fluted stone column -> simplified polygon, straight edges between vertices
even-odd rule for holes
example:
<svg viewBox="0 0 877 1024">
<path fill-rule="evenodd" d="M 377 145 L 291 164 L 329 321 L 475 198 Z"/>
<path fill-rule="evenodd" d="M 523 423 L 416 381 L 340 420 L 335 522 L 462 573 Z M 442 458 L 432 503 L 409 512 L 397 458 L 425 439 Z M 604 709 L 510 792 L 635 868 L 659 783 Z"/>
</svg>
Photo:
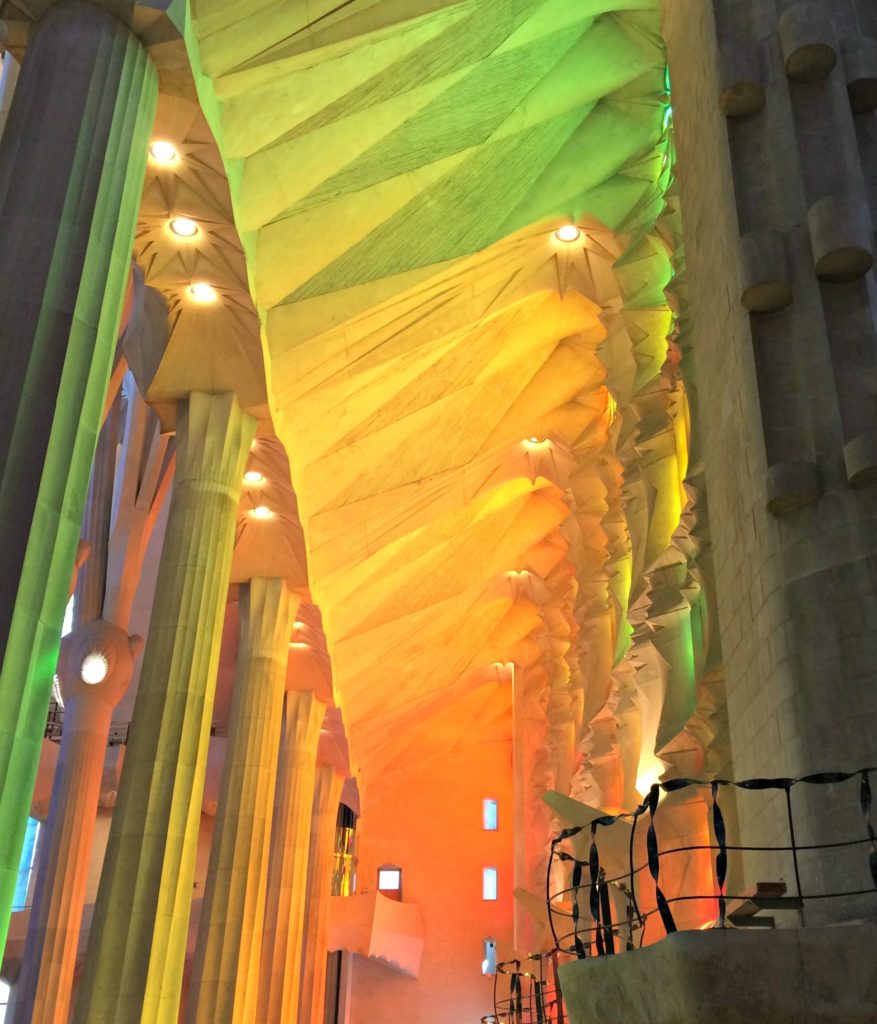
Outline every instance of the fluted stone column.
<svg viewBox="0 0 877 1024">
<path fill-rule="evenodd" d="M 255 1019 L 262 1024 L 294 1024 L 297 1018 L 300 983 L 300 973 L 317 750 L 325 708 L 313 692 L 290 689 L 286 694 L 271 847 L 260 977 L 258 1012 Z"/>
<path fill-rule="evenodd" d="M 115 1024 L 177 1021 L 223 614 L 226 602 L 238 502 L 245 459 L 254 431 L 254 421 L 240 410 L 236 397 L 229 393 L 214 395 L 195 392 L 178 403 L 176 473 L 145 654 L 115 812 L 113 817 L 86 960 L 73 1019 L 78 1024 Z"/>
<path fill-rule="evenodd" d="M 186 1008 L 186 1024 L 248 1024 L 255 1019 L 272 819 L 291 623 L 295 605 L 283 579 L 252 579 L 240 592 L 241 629 L 237 669 L 230 714 L 230 728 L 196 949 Z"/>
<path fill-rule="evenodd" d="M 89 544 L 89 556 L 76 580 L 73 622 L 75 628 L 102 617 L 107 580 L 108 549 L 112 511 L 114 481 L 121 424 L 121 410 L 118 402 L 111 407 L 98 437 L 81 530 L 82 539 Z M 121 625 L 127 625 L 127 616 Z M 109 621 L 119 622 L 110 616 Z"/>
<path fill-rule="evenodd" d="M 67 1024 L 72 986 L 108 732 L 113 711 L 126 691 L 132 675 L 134 659 L 142 641 L 103 620 L 95 620 L 65 637 L 57 670 L 65 702 L 64 727 L 48 819 L 41 843 L 37 879 L 21 972 L 14 989 L 11 1020 L 19 1024 Z M 95 684 L 85 681 L 82 674 L 86 658 L 96 655 L 104 659 L 106 676 Z"/>
<path fill-rule="evenodd" d="M 0 147 L 0 323 L 4 324 L 0 360 L 0 512 L 4 540 L 0 548 L 0 798 L 0 949 L 4 944 L 49 697 L 86 491 L 119 326 L 157 92 L 157 75 L 141 43 L 121 21 L 92 3 L 62 3 L 49 9 L 29 43 Z"/>
<path fill-rule="evenodd" d="M 326 977 L 329 913 L 334 861 L 334 842 L 338 809 L 344 777 L 334 766 L 319 766 L 316 772 L 308 872 L 305 928 L 301 969 L 301 988 L 298 1024 L 323 1024 Z"/>
</svg>

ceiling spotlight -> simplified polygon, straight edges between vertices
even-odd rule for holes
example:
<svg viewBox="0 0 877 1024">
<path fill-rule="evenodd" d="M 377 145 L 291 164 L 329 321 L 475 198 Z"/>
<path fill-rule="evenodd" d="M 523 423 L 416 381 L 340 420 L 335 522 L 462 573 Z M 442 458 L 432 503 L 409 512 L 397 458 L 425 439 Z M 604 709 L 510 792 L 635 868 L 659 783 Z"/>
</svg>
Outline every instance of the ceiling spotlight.
<svg viewBox="0 0 877 1024">
<path fill-rule="evenodd" d="M 194 301 L 204 304 L 213 303 L 217 298 L 217 291 L 210 285 L 203 282 L 195 282 L 188 289 L 189 294 Z"/>
<path fill-rule="evenodd" d="M 548 439 L 533 436 L 526 439 L 522 442 L 524 447 L 529 450 L 542 450 L 550 447 L 551 443 Z"/>
<path fill-rule="evenodd" d="M 96 685 L 104 680 L 108 672 L 108 662 L 105 656 L 100 653 L 94 652 L 87 655 L 83 660 L 80 671 L 81 677 L 84 682 L 91 685 Z"/>
<path fill-rule="evenodd" d="M 294 641 L 289 643 L 289 648 L 300 649 L 306 649 L 310 647 L 309 643 L 303 642 Z"/>
<path fill-rule="evenodd" d="M 264 475 L 256 470 L 249 470 L 244 473 L 243 479 L 246 483 L 253 484 L 260 484 L 264 479 Z"/>
<path fill-rule="evenodd" d="M 269 507 L 262 505 L 252 509 L 251 514 L 254 518 L 262 520 L 270 519 L 274 513 Z"/>
<path fill-rule="evenodd" d="M 306 624 L 300 620 L 296 620 L 293 625 L 293 627 L 297 632 L 306 628 Z"/>
<path fill-rule="evenodd" d="M 149 153 L 153 160 L 158 163 L 167 165 L 175 162 L 180 158 L 177 149 L 169 142 L 161 140 L 156 140 L 149 146 Z"/>
<path fill-rule="evenodd" d="M 181 216 L 171 219 L 169 223 L 170 230 L 176 235 L 181 237 L 188 238 L 193 237 L 199 233 L 199 228 L 197 222 L 190 218 Z"/>
<path fill-rule="evenodd" d="M 554 233 L 556 238 L 560 241 L 567 243 L 575 242 L 581 236 L 581 232 L 579 228 L 573 224 L 567 224 L 562 226 Z"/>
</svg>

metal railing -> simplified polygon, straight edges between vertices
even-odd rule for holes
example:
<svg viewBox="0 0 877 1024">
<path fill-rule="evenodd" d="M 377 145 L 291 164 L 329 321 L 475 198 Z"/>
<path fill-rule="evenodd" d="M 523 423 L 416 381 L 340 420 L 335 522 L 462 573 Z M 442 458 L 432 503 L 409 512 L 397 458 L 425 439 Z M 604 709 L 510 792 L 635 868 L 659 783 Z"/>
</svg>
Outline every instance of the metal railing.
<svg viewBox="0 0 877 1024">
<path fill-rule="evenodd" d="M 494 1014 L 482 1018 L 482 1024 L 565 1024 L 564 1010 L 559 987 L 557 972 L 559 955 L 556 950 L 547 953 L 533 954 L 523 960 L 513 960 L 497 963 L 494 978 Z"/>
<path fill-rule="evenodd" d="M 808 901 L 862 896 L 877 893 L 877 840 L 871 818 L 872 798 L 870 775 L 875 769 L 863 769 L 852 773 L 824 772 L 799 778 L 751 779 L 743 781 L 679 779 L 653 785 L 645 801 L 631 812 L 595 818 L 590 824 L 563 830 L 552 842 L 547 877 L 546 893 L 551 930 L 557 950 L 575 957 L 610 955 L 642 946 L 650 920 L 657 918 L 665 935 L 678 931 L 673 905 L 707 904 L 715 919 L 706 921 L 706 926 L 725 927 L 729 917 L 755 915 L 762 909 L 799 912 L 803 924 L 803 908 Z M 864 824 L 863 834 L 828 843 L 806 844 L 797 843 L 791 793 L 795 786 L 840 785 L 858 779 L 858 800 Z M 754 791 L 774 791 L 784 795 L 788 841 L 779 845 L 730 845 L 719 796 L 725 787 Z M 710 842 L 660 848 L 655 825 L 661 793 L 673 793 L 691 786 L 708 790 Z M 815 851 L 853 851 L 858 847 L 866 847 L 866 862 L 874 887 L 851 888 L 828 891 L 803 891 L 801 877 L 800 854 Z M 747 852 L 789 856 L 796 892 L 787 896 L 785 883 L 769 883 L 757 890 L 731 895 L 726 890 L 730 854 Z M 684 891 L 669 896 L 662 890 L 662 859 L 687 854 L 709 855 L 712 866 L 712 888 L 709 893 Z M 627 843 L 627 870 L 610 878 L 601 864 L 599 836 L 620 823 L 631 830 Z M 645 861 L 636 865 L 637 825 L 646 817 Z M 587 857 L 578 857 L 569 849 L 570 841 L 581 836 L 586 842 L 588 830 L 591 836 Z M 552 893 L 552 881 L 559 868 L 570 875 L 570 885 Z"/>
<path fill-rule="evenodd" d="M 63 736 L 64 714 L 64 708 L 52 700 L 50 704 L 44 731 L 44 739 L 60 743 Z M 109 729 L 107 743 L 108 747 L 127 745 L 131 726 L 131 721 L 120 723 L 113 723 Z M 210 729 L 210 736 L 226 736 L 228 732 L 228 722 L 213 722 Z"/>
</svg>

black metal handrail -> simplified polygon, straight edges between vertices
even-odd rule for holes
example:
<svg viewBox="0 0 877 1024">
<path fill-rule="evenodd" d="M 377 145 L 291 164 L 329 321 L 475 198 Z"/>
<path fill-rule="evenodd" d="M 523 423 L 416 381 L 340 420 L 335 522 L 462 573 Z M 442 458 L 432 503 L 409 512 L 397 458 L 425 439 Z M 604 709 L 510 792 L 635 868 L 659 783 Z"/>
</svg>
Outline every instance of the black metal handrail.
<svg viewBox="0 0 877 1024">
<path fill-rule="evenodd" d="M 59 743 L 63 736 L 64 708 L 60 705 L 53 701 L 50 706 L 44 731 L 44 739 Z M 128 745 L 131 723 L 129 722 L 115 723 L 111 724 L 107 739 L 107 747 Z M 228 729 L 228 722 L 213 722 L 210 729 L 210 737 L 227 735 Z"/>
<path fill-rule="evenodd" d="M 557 950 L 545 953 L 535 953 L 522 960 L 511 960 L 497 963 L 494 978 L 494 1015 L 482 1019 L 482 1024 L 565 1024 L 564 1010 L 557 978 Z M 507 991 L 502 991 L 502 979 L 508 978 Z"/>
<path fill-rule="evenodd" d="M 764 852 L 791 853 L 796 887 L 795 896 L 773 898 L 774 909 L 795 909 L 802 913 L 805 901 L 859 896 L 877 892 L 877 841 L 871 817 L 872 798 L 869 768 L 850 772 L 823 772 L 796 779 L 705 780 L 679 779 L 653 785 L 643 803 L 631 812 L 599 817 L 588 825 L 565 829 L 552 841 L 546 888 L 550 925 L 557 950 L 577 957 L 609 955 L 642 946 L 648 921 L 657 914 L 667 935 L 677 930 L 671 905 L 694 901 L 709 901 L 716 905 L 716 926 L 725 927 L 727 904 L 748 899 L 751 894 L 730 895 L 725 891 L 729 852 Z M 867 834 L 858 838 L 820 844 L 799 844 L 796 839 L 791 794 L 795 784 L 824 785 L 841 783 L 859 778 L 859 801 Z M 728 844 L 724 819 L 718 798 L 721 788 L 731 786 L 745 790 L 773 790 L 785 793 L 789 838 L 788 845 L 747 846 Z M 686 787 L 709 787 L 712 799 L 712 830 L 717 842 L 659 849 L 655 824 L 660 792 L 675 792 Z M 874 888 L 805 893 L 802 888 L 798 854 L 802 852 L 856 847 L 866 845 L 870 847 L 868 863 Z M 715 854 L 714 868 L 715 890 L 707 894 L 683 894 L 667 897 L 660 887 L 660 867 L 662 857 L 705 850 Z M 622 820 L 631 826 L 628 848 L 628 871 L 609 879 L 601 866 L 597 838 L 599 830 L 611 827 Z M 591 842 L 587 861 L 559 848 L 565 842 L 590 828 Z M 634 864 L 636 830 L 639 819 L 647 814 L 649 823 L 646 839 L 647 860 L 638 865 Z M 637 898 L 637 885 L 646 870 L 652 878 L 655 908 L 642 911 Z M 557 892 L 551 892 L 551 880 L 556 861 L 572 865 L 571 885 Z M 626 923 L 613 923 L 611 891 L 613 887 L 626 898 Z M 572 920 L 572 930 L 558 932 L 558 919 Z M 569 896 L 570 910 L 566 910 L 558 902 Z M 591 924 L 581 920 L 586 905 Z"/>
</svg>

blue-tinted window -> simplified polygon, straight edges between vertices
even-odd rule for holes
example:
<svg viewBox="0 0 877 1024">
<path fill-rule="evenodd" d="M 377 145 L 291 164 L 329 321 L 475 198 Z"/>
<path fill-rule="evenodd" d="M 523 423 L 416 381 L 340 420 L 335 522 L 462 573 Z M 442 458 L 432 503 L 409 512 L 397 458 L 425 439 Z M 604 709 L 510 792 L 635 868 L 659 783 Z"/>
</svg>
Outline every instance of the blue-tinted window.
<svg viewBox="0 0 877 1024">
<path fill-rule="evenodd" d="M 28 818 L 24 843 L 20 860 L 13 900 L 13 911 L 23 910 L 26 906 L 29 886 L 33 866 L 36 843 L 40 826 L 39 820 Z"/>
<path fill-rule="evenodd" d="M 498 802 L 494 799 L 483 799 L 483 830 L 498 830 Z"/>
<path fill-rule="evenodd" d="M 496 900 L 498 888 L 497 871 L 496 867 L 485 867 L 483 871 L 482 896 L 483 900 Z"/>
</svg>

